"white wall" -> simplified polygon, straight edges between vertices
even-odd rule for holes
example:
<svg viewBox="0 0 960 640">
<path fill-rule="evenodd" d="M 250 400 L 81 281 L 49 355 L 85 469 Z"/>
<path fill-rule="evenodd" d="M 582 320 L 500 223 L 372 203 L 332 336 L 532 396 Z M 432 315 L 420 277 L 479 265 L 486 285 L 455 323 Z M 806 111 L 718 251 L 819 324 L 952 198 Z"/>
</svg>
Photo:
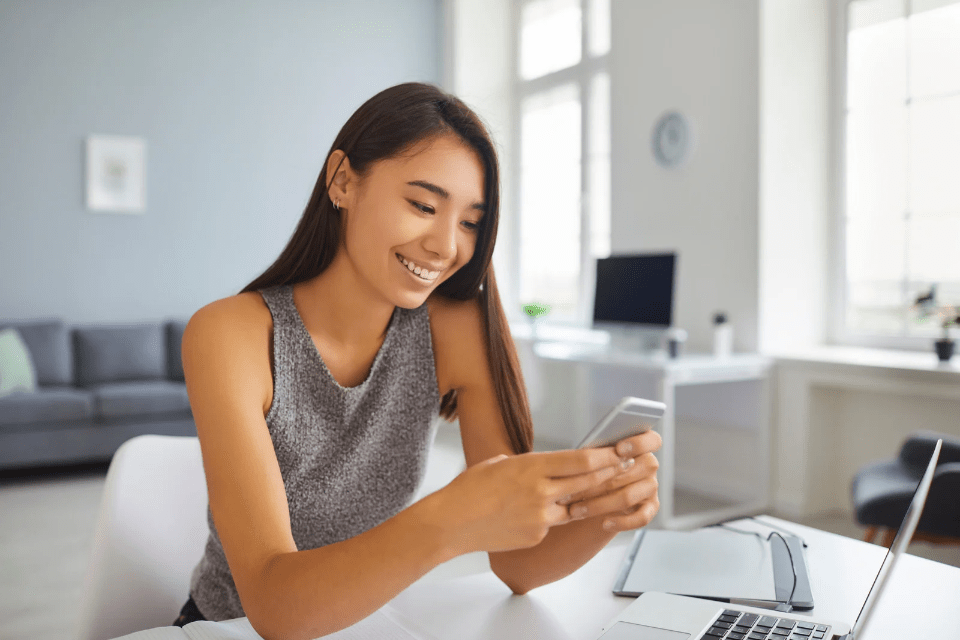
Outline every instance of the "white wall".
<svg viewBox="0 0 960 640">
<path fill-rule="evenodd" d="M 802 348 L 824 343 L 826 332 L 831 251 L 829 230 L 833 168 L 831 155 L 829 10 L 827 0 L 762 0 L 760 7 L 760 143 L 759 350 L 768 353 Z"/>
<path fill-rule="evenodd" d="M 187 317 L 211 300 L 235 293 L 265 269 L 281 252 L 301 215 L 335 134 L 353 111 L 376 92 L 403 81 L 440 81 L 440 0 L 338 2 L 334 0 L 98 0 L 3 0 L 0 4 L 0 318 L 62 317 L 69 322 L 156 320 L 171 316 Z M 92 213 L 84 209 L 83 140 L 89 134 L 139 135 L 146 139 L 147 211 L 142 215 Z"/>
<path fill-rule="evenodd" d="M 665 2 L 658 0 L 613 0 L 611 68 L 612 112 L 612 250 L 616 252 L 678 250 L 679 257 L 675 294 L 674 324 L 689 331 L 688 350 L 703 351 L 712 347 L 712 313 L 725 309 L 734 327 L 735 350 L 754 351 L 758 348 L 758 158 L 759 6 L 757 0 L 691 0 Z M 650 147 L 651 132 L 657 118 L 667 110 L 680 110 L 692 122 L 695 138 L 693 153 L 685 166 L 670 170 L 656 166 Z"/>
</svg>

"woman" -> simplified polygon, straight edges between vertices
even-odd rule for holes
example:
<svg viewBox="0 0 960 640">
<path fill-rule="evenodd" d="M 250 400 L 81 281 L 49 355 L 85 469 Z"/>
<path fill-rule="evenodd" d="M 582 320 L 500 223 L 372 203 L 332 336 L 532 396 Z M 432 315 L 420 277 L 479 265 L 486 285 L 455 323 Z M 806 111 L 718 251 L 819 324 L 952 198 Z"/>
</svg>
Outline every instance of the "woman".
<svg viewBox="0 0 960 640">
<path fill-rule="evenodd" d="M 192 317 L 183 336 L 183 363 L 208 481 L 210 534 L 204 556 L 193 572 L 189 599 L 176 623 L 246 617 L 263 638 L 314 638 L 349 626 L 370 614 L 438 564 L 467 552 L 488 551 L 492 570 L 517 594 L 566 576 L 587 561 L 618 532 L 647 525 L 658 511 L 655 451 L 661 442 L 653 431 L 602 449 L 531 453 L 532 425 L 517 359 L 497 291 L 491 263 L 499 216 L 498 165 L 494 147 L 479 118 L 459 100 L 428 85 L 412 83 L 389 88 L 363 104 L 338 133 L 299 225 L 278 260 L 239 294 L 207 305 Z M 423 472 L 437 414 L 459 419 L 467 470 L 442 489 L 412 504 Z"/>
</svg>

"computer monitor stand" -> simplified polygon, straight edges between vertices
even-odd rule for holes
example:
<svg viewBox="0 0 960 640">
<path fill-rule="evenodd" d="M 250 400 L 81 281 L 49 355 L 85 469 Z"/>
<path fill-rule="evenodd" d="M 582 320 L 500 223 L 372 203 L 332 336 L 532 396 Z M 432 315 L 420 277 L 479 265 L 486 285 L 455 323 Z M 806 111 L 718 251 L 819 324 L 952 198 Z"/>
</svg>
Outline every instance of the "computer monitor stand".
<svg viewBox="0 0 960 640">
<path fill-rule="evenodd" d="M 668 328 L 642 325 L 628 326 L 603 323 L 595 323 L 594 328 L 600 330 L 608 332 L 610 336 L 609 348 L 613 350 L 637 353 L 653 356 L 665 355 L 667 350 L 667 340 Z"/>
</svg>

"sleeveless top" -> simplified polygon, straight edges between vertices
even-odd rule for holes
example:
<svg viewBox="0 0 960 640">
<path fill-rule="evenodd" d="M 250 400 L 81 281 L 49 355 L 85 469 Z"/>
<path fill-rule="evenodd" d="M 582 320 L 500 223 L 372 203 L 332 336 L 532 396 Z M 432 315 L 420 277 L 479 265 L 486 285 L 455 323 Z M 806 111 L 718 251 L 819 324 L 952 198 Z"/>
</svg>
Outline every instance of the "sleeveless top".
<svg viewBox="0 0 960 640">
<path fill-rule="evenodd" d="M 281 472 L 288 504 L 292 534 L 298 550 L 307 550 L 349 539 L 387 520 L 409 505 L 419 488 L 436 428 L 440 401 L 427 306 L 410 310 L 396 307 L 383 342 L 366 380 L 356 387 L 343 388 L 327 369 L 295 306 L 291 285 L 260 290 L 273 318 L 273 398 L 266 420 Z M 220 621 L 245 616 L 208 504 L 207 517 L 210 532 L 203 556 L 191 575 L 190 593 L 206 619 Z"/>
</svg>

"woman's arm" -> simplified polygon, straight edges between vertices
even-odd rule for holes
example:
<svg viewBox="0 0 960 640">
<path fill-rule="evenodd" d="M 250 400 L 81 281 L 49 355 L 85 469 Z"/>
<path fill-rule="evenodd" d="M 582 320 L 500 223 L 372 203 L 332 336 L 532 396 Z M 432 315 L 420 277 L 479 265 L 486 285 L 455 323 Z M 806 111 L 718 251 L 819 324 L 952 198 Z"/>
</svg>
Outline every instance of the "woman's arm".
<svg viewBox="0 0 960 640">
<path fill-rule="evenodd" d="M 552 526 L 569 519 L 566 508 L 555 504 L 563 495 L 584 491 L 612 477 L 616 456 L 600 451 L 495 458 L 472 466 L 448 486 L 428 496 L 382 524 L 346 541 L 310 550 L 298 551 L 292 535 L 284 485 L 265 419 L 272 400 L 272 380 L 269 368 L 271 319 L 258 294 L 243 294 L 205 306 L 190 319 L 184 334 L 182 351 L 188 391 L 201 445 L 211 511 L 245 613 L 254 629 L 267 640 L 313 638 L 347 627 L 375 611 L 433 567 L 459 554 L 479 550 L 504 550 L 537 544 Z"/>
<path fill-rule="evenodd" d="M 521 593 L 567 576 L 588 561 L 619 532 L 646 526 L 659 510 L 656 475 L 657 461 L 652 452 L 660 448 L 660 436 L 651 431 L 618 443 L 618 455 L 610 448 L 595 450 L 618 456 L 626 468 L 617 470 L 617 475 L 562 502 L 575 514 L 573 520 L 551 528 L 542 541 L 526 548 L 490 553 L 491 568 L 514 592 Z M 494 456 L 512 453 L 505 426 L 499 412 L 482 336 L 483 327 L 479 308 L 474 301 L 459 303 L 437 301 L 430 306 L 439 376 L 458 391 L 458 413 L 467 467 Z M 586 512 L 577 515 L 578 506 Z"/>
</svg>

